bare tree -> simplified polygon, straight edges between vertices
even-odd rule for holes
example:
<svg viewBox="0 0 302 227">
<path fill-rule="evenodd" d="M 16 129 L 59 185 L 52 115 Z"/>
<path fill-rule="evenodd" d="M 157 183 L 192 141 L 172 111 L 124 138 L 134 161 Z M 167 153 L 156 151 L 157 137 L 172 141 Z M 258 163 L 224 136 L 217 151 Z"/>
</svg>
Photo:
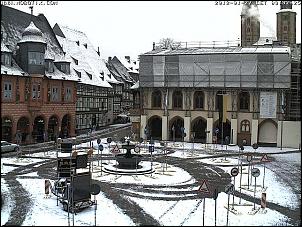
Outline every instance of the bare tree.
<svg viewBox="0 0 302 227">
<path fill-rule="evenodd" d="M 179 42 L 174 41 L 172 38 L 162 38 L 159 42 L 159 46 L 160 48 L 169 49 L 177 49 L 181 47 L 181 43 Z"/>
</svg>

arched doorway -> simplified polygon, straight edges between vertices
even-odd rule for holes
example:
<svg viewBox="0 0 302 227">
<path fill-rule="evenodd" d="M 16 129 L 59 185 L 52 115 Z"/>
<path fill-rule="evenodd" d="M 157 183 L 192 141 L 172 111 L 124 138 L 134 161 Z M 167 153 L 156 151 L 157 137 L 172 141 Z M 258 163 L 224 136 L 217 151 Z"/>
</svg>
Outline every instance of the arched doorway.
<svg viewBox="0 0 302 227">
<path fill-rule="evenodd" d="M 260 123 L 258 131 L 258 143 L 263 146 L 276 146 L 277 144 L 277 125 L 274 121 L 270 119 L 266 119 Z"/>
<path fill-rule="evenodd" d="M 20 132 L 21 134 L 21 143 L 30 142 L 26 140 L 28 139 L 26 138 L 28 138 L 30 133 L 29 128 L 29 119 L 26 117 L 22 117 L 18 120 L 17 125 L 17 132 Z"/>
<path fill-rule="evenodd" d="M 57 136 L 58 138 L 59 132 L 59 120 L 57 116 L 54 115 L 50 117 L 48 123 L 48 139 L 52 141 L 56 141 Z"/>
<path fill-rule="evenodd" d="M 148 127 L 150 131 L 150 134 L 151 138 L 158 140 L 161 140 L 162 138 L 162 119 L 158 116 L 152 116 L 148 121 Z"/>
<path fill-rule="evenodd" d="M 201 117 L 197 117 L 192 123 L 192 132 L 194 136 L 194 142 L 197 142 L 206 143 L 206 134 L 207 124 L 206 120 Z"/>
<path fill-rule="evenodd" d="M 170 134 L 170 140 L 181 141 L 182 141 L 182 133 L 181 128 L 184 127 L 184 121 L 183 119 L 179 117 L 177 117 L 173 118 L 170 122 L 170 126 L 169 130 Z"/>
<path fill-rule="evenodd" d="M 70 130 L 71 118 L 69 114 L 66 114 L 62 119 L 61 129 L 60 136 L 61 138 L 65 138 L 69 137 L 70 133 Z"/>
<path fill-rule="evenodd" d="M 2 119 L 1 117 L 2 131 L 2 140 L 4 140 L 8 142 L 12 142 L 12 119 L 11 119 L 8 117 L 3 117 Z"/>
<path fill-rule="evenodd" d="M 44 138 L 45 124 L 44 118 L 41 116 L 39 116 L 35 118 L 33 128 L 32 136 L 34 140 L 34 141 L 38 142 L 36 143 L 44 142 Z"/>
<path fill-rule="evenodd" d="M 223 136 L 223 141 L 224 145 L 225 143 L 225 138 L 228 136 L 230 140 L 231 128 L 231 124 L 229 120 L 226 120 L 225 124 L 224 122 L 223 125 L 223 135 L 222 134 L 222 122 L 219 120 L 218 120 L 214 123 L 213 132 L 213 139 L 215 135 L 217 138 L 217 143 L 220 144 L 221 144 L 221 136 Z M 216 130 L 218 127 L 218 133 L 215 132 L 215 128 Z"/>
</svg>

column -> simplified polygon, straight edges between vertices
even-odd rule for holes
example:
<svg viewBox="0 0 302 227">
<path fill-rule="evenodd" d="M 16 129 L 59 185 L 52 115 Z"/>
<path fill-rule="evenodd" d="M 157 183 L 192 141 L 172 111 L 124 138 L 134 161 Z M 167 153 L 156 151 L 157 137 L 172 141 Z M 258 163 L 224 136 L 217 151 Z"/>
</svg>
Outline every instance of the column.
<svg viewBox="0 0 302 227">
<path fill-rule="evenodd" d="M 147 117 L 146 115 L 141 115 L 141 123 L 140 134 L 142 138 L 147 139 L 146 134 L 145 136 L 144 130 L 146 125 L 147 119 L 146 121 Z"/>
<path fill-rule="evenodd" d="M 258 143 L 258 120 L 254 119 L 252 120 L 251 135 L 251 145 L 255 143 Z"/>
<path fill-rule="evenodd" d="M 230 140 L 230 144 L 237 144 L 237 130 L 238 126 L 237 123 L 237 119 L 231 119 L 231 133 Z"/>
<path fill-rule="evenodd" d="M 167 125 L 168 117 L 166 116 L 162 116 L 162 140 L 168 140 L 168 136 L 167 127 L 168 127 Z"/>
<path fill-rule="evenodd" d="M 190 140 L 190 134 L 191 130 L 190 127 L 191 117 L 184 117 L 184 125 L 186 136 L 184 139 L 184 141 L 189 142 Z"/>
<path fill-rule="evenodd" d="M 207 131 L 209 131 L 209 133 L 207 133 L 207 140 L 206 138 L 207 143 L 212 143 L 212 139 L 213 127 L 213 118 L 207 118 Z"/>
</svg>

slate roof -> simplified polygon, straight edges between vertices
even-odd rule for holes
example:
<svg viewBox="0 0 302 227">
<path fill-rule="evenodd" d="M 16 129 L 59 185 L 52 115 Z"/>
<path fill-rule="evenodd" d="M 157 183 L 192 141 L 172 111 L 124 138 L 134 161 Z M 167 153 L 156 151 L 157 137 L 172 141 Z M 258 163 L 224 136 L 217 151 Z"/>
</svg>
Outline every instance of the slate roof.
<svg viewBox="0 0 302 227">
<path fill-rule="evenodd" d="M 92 85 L 111 88 L 112 86 L 108 83 L 119 83 L 110 73 L 110 72 L 106 66 L 105 61 L 98 54 L 89 40 L 85 33 L 82 32 L 63 25 L 56 24 L 54 27 L 54 30 L 61 45 L 66 53 L 66 57 L 71 63 L 71 70 L 72 70 L 81 74 L 79 82 Z"/>
<path fill-rule="evenodd" d="M 1 50 L 2 52 L 2 43 L 11 51 L 15 54 L 18 47 L 18 43 L 22 40 L 28 42 L 32 42 L 41 41 L 47 43 L 47 48 L 45 54 L 45 59 L 49 59 L 58 60 L 64 58 L 64 53 L 48 21 L 44 15 L 40 14 L 36 16 L 5 6 L 1 5 L 1 31 L 2 35 Z M 77 81 L 76 73 L 67 74 L 63 73 L 54 66 L 54 72 L 52 73 L 45 72 L 45 76 L 51 79 L 66 80 Z M 12 59 L 13 65 L 11 66 L 1 66 L 1 74 L 25 76 L 29 74 L 25 72 L 17 65 L 14 59 Z"/>
<path fill-rule="evenodd" d="M 122 79 L 122 80 L 126 82 L 135 83 L 134 79 L 131 76 L 128 71 L 128 70 L 120 61 L 115 55 L 108 63 L 110 66 L 109 68 L 114 72 L 118 74 Z"/>
</svg>

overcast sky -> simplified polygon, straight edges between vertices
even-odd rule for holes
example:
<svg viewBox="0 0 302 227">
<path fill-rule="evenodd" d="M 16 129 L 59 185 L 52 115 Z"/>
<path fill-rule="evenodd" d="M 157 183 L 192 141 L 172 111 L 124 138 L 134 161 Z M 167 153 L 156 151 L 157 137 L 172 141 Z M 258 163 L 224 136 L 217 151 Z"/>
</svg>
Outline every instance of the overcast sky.
<svg viewBox="0 0 302 227">
<path fill-rule="evenodd" d="M 34 5 L 34 15 L 42 13 L 46 16 L 52 28 L 55 23 L 61 24 L 76 29 L 85 33 L 95 48 L 100 47 L 101 55 L 104 59 L 115 55 L 119 57 L 129 55 L 134 58 L 143 53 L 152 50 L 152 43 L 157 42 L 162 38 L 171 38 L 177 41 L 214 41 L 237 40 L 240 36 L 240 14 L 242 9 L 242 5 L 215 5 L 215 1 L 115 1 L 53 1 L 54 5 L 47 5 L 47 1 L 33 1 L 37 4 L 41 3 L 45 4 L 44 6 Z M 273 5 L 271 1 L 267 1 L 266 5 L 259 5 L 260 18 L 261 24 L 261 36 L 276 36 L 276 14 L 280 8 L 280 0 L 278 5 Z M 293 5 L 293 9 L 297 14 L 297 42 L 301 44 L 301 5 Z M 25 12 L 30 13 L 29 5 L 25 6 L 12 6 L 15 8 Z M 294 4 L 298 2 L 293 0 Z"/>
</svg>

